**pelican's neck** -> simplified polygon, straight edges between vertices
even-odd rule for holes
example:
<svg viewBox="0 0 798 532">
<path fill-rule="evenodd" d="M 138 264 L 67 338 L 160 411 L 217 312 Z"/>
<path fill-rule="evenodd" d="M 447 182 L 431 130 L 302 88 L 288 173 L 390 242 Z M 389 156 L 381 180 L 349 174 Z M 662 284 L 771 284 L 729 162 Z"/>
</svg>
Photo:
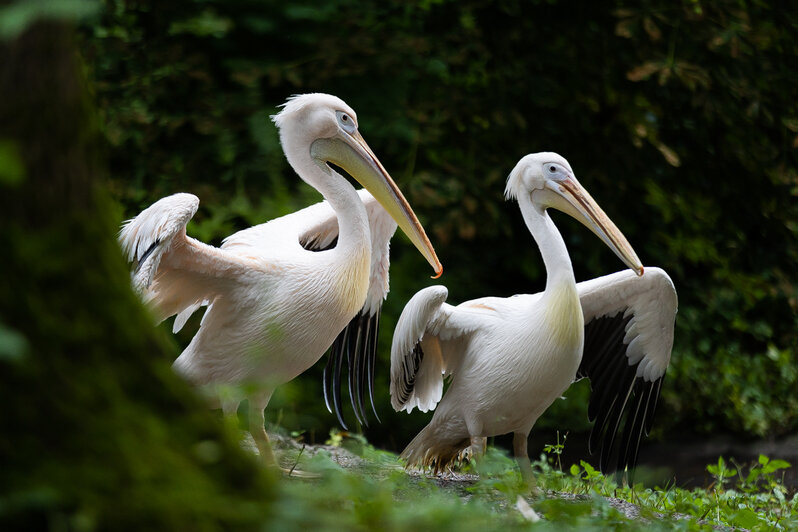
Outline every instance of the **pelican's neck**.
<svg viewBox="0 0 798 532">
<path fill-rule="evenodd" d="M 559 287 L 566 286 L 575 288 L 575 279 L 572 264 L 563 238 L 545 209 L 534 203 L 528 195 L 523 195 L 518 199 L 524 219 L 529 230 L 538 245 L 547 272 L 546 293 L 551 293 Z"/>
<path fill-rule="evenodd" d="M 310 185 L 319 191 L 335 212 L 339 225 L 338 239 L 335 251 L 345 257 L 350 257 L 356 252 L 365 252 L 370 255 L 371 240 L 366 209 L 353 186 L 342 176 L 336 172 L 326 164 L 313 158 L 308 150 L 303 150 L 300 156 L 295 152 L 288 157 L 290 163 L 299 176 Z"/>
<path fill-rule="evenodd" d="M 584 334 L 584 319 L 577 291 L 572 265 L 563 239 L 546 210 L 532 202 L 528 195 L 519 199 L 526 224 L 538 245 L 546 268 L 547 276 L 546 287 L 543 293 L 544 309 L 543 319 L 548 329 L 548 335 L 552 346 L 556 346 L 560 355 L 571 353 L 575 371 L 581 357 Z"/>
</svg>

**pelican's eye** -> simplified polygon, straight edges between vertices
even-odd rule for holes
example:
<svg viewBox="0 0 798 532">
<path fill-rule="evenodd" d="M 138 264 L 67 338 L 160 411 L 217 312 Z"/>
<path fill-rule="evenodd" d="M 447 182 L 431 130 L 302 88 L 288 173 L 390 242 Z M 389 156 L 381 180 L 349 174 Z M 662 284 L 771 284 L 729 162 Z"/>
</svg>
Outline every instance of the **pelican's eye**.
<svg viewBox="0 0 798 532">
<path fill-rule="evenodd" d="M 562 179 L 568 175 L 568 171 L 561 165 L 557 163 L 550 163 L 544 163 L 544 170 L 547 175 L 554 179 Z"/>
<path fill-rule="evenodd" d="M 336 114 L 338 122 L 341 128 L 345 131 L 351 134 L 356 130 L 356 125 L 354 120 L 348 113 L 341 111 L 337 111 Z"/>
</svg>

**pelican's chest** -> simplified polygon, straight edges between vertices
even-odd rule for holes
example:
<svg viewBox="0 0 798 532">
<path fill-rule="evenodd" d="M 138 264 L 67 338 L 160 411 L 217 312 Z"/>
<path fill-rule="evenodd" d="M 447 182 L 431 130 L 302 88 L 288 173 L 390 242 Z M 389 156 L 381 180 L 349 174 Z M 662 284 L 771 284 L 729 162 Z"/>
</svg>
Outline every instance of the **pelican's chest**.
<svg viewBox="0 0 798 532">
<path fill-rule="evenodd" d="M 554 288 L 547 296 L 545 310 L 543 318 L 552 344 L 559 352 L 577 352 L 581 358 L 584 336 L 584 317 L 576 287 L 570 283 L 562 283 Z"/>
<path fill-rule="evenodd" d="M 520 355 L 510 374 L 506 377 L 508 384 L 503 390 L 501 400 L 514 405 L 512 412 L 507 414 L 507 420 L 502 429 L 508 428 L 529 427 L 546 408 L 572 383 L 581 361 L 584 338 L 584 316 L 575 286 L 564 284 L 548 292 L 538 303 L 541 309 L 538 324 L 523 341 L 525 347 L 519 350 Z"/>
<path fill-rule="evenodd" d="M 259 312 L 253 314 L 253 324 L 260 332 L 259 342 L 268 353 L 279 353 L 281 362 L 279 367 L 273 363 L 274 355 L 264 358 L 260 371 L 278 379 L 290 379 L 304 371 L 320 358 L 340 332 L 362 307 L 367 294 L 370 263 L 368 253 L 351 253 L 346 261 L 325 252 L 318 252 L 292 270 L 293 276 L 279 280 L 277 293 L 273 293 L 260 307 Z"/>
<path fill-rule="evenodd" d="M 336 265 L 330 266 L 326 289 L 329 295 L 329 300 L 335 309 L 339 311 L 350 319 L 362 308 L 368 291 L 370 272 L 370 251 L 362 248 L 348 255 Z"/>
</svg>

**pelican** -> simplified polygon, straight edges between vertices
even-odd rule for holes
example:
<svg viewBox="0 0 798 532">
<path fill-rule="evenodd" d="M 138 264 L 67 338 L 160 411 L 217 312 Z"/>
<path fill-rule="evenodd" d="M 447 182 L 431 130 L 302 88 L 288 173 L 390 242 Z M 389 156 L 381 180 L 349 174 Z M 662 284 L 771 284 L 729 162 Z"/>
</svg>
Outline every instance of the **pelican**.
<svg viewBox="0 0 798 532">
<path fill-rule="evenodd" d="M 641 436 L 648 433 L 671 351 L 677 300 L 673 284 L 663 269 L 644 268 L 628 241 L 577 180 L 568 162 L 556 153 L 536 153 L 523 157 L 509 175 L 505 196 L 517 200 L 527 226 L 539 247 L 548 274 L 544 292 L 507 298 L 487 297 L 452 306 L 445 303 L 448 293 L 444 286 L 431 286 L 416 293 L 406 305 L 396 325 L 391 352 L 391 399 L 394 410 L 436 410 L 431 422 L 409 443 L 401 455 L 409 466 L 432 467 L 436 472 L 451 465 L 465 453 L 482 454 L 488 436 L 513 433 L 513 451 L 527 483 L 534 484 L 527 448 L 528 436 L 537 419 L 576 379 L 589 378 L 592 390 L 588 416 L 595 421 L 590 438 L 590 451 L 601 450 L 601 469 L 607 471 L 614 452 L 620 469 L 635 466 Z M 590 229 L 631 269 L 577 284 L 564 242 L 546 209 L 555 208 L 574 217 Z M 625 417 L 625 425 L 619 443 L 615 437 Z M 444 377 L 452 378 L 443 396 Z"/>
<path fill-rule="evenodd" d="M 290 98 L 272 118 L 279 130 L 281 143 L 289 163 L 302 179 L 321 193 L 326 202 L 233 234 L 218 249 L 186 236 L 186 225 L 197 210 L 199 199 L 185 192 L 161 199 L 122 226 L 120 244 L 134 265 L 131 281 L 160 321 L 175 314 L 174 330 L 179 330 L 193 312 L 203 305 L 208 305 L 196 335 L 172 365 L 177 372 L 191 382 L 217 394 L 225 415 L 235 414 L 241 399 L 249 399 L 249 429 L 267 466 L 277 466 L 264 426 L 264 411 L 276 386 L 291 380 L 316 363 L 357 313 L 372 317 L 387 291 L 387 243 L 397 224 L 440 276 L 443 269 L 423 228 L 402 193 L 359 133 L 356 113 L 339 98 L 324 94 L 307 94 Z M 359 192 L 330 165 L 344 169 L 368 190 Z"/>
</svg>

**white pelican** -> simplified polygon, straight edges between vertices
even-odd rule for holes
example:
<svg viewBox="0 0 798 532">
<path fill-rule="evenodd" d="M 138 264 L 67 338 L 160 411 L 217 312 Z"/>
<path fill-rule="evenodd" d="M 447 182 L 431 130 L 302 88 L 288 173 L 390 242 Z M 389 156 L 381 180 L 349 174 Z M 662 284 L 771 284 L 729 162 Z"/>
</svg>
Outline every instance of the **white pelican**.
<svg viewBox="0 0 798 532">
<path fill-rule="evenodd" d="M 641 433 L 649 431 L 661 384 L 670 359 L 677 300 L 671 279 L 659 268 L 644 268 L 626 239 L 577 181 L 567 161 L 556 153 L 540 153 L 524 156 L 509 175 L 505 195 L 517 200 L 528 228 L 539 247 L 548 274 L 544 292 L 506 298 L 488 297 L 465 302 L 455 307 L 445 303 L 448 292 L 444 286 L 432 286 L 418 292 L 406 305 L 396 326 L 391 353 L 391 396 L 393 409 L 411 411 L 415 407 L 424 412 L 437 407 L 430 423 L 408 444 L 402 455 L 408 466 L 432 467 L 436 472 L 450 465 L 468 446 L 476 455 L 484 450 L 485 437 L 513 433 L 514 454 L 528 483 L 534 483 L 527 451 L 528 434 L 539 416 L 577 379 L 589 377 L 593 392 L 589 407 L 589 418 L 596 421 L 591 433 L 590 450 L 601 448 L 601 468 L 607 470 L 612 450 L 618 455 L 618 469 L 635 465 Z M 566 212 L 591 229 L 631 269 L 577 284 L 563 239 L 546 211 L 551 207 Z M 620 448 L 615 448 L 615 437 L 624 416 L 626 420 Z M 443 398 L 443 377 L 451 377 L 451 383 Z"/>
<path fill-rule="evenodd" d="M 277 465 L 264 428 L 264 410 L 276 386 L 291 380 L 314 364 L 358 312 L 371 316 L 387 291 L 387 242 L 397 226 L 384 215 L 386 210 L 440 276 L 442 268 L 423 229 L 405 198 L 359 133 L 355 112 L 339 98 L 323 94 L 308 94 L 290 98 L 273 120 L 279 129 L 282 148 L 295 172 L 324 196 L 325 202 L 229 236 L 218 249 L 186 236 L 185 226 L 197 209 L 199 199 L 189 194 L 177 194 L 160 200 L 126 223 L 120 234 L 121 245 L 135 265 L 133 283 L 160 320 L 176 314 L 175 329 L 179 329 L 199 306 L 208 305 L 197 334 L 173 364 L 176 371 L 198 386 L 210 385 L 216 393 L 228 389 L 219 399 L 225 414 L 234 414 L 241 399 L 249 399 L 249 429 L 266 464 Z M 352 185 L 329 165 L 341 167 L 372 193 L 357 193 Z M 372 246 L 372 238 L 381 244 Z"/>
</svg>

